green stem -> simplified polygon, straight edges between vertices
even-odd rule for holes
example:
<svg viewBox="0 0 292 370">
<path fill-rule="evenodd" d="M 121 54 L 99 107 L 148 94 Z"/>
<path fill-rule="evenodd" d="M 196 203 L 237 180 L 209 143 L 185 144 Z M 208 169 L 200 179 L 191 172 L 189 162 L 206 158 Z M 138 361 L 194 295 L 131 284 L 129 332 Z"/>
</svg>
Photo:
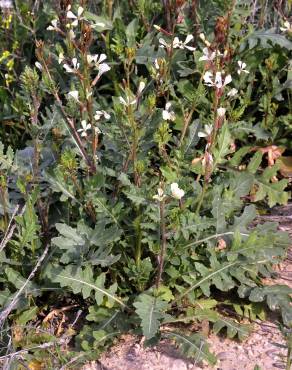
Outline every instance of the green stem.
<svg viewBox="0 0 292 370">
<path fill-rule="evenodd" d="M 136 226 L 135 224 L 136 234 L 136 241 L 135 258 L 136 266 L 139 267 L 140 267 L 141 258 L 142 254 L 142 239 L 141 220 L 141 214 L 139 214 L 136 220 Z"/>
<path fill-rule="evenodd" d="M 158 290 L 161 281 L 164 265 L 165 256 L 167 248 L 166 228 L 165 217 L 165 201 L 163 198 L 163 200 L 159 202 L 160 220 L 160 226 L 161 242 L 161 246 L 159 258 L 158 270 L 156 282 L 156 287 Z"/>
</svg>

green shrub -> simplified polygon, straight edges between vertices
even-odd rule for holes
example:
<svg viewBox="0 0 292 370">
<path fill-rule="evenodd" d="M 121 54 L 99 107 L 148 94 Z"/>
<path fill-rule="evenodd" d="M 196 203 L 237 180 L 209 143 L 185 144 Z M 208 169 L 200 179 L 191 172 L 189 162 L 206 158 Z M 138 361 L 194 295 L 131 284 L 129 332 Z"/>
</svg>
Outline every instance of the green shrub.
<svg viewBox="0 0 292 370">
<path fill-rule="evenodd" d="M 264 287 L 260 278 L 273 276 L 273 266 L 285 257 L 289 241 L 287 234 L 279 231 L 274 223 L 252 225 L 257 215 L 256 206 L 286 204 L 289 198 L 288 181 L 279 174 L 280 164 L 276 160 L 289 146 L 291 126 L 287 103 L 291 104 L 289 61 L 288 53 L 291 49 L 291 30 L 279 33 L 276 29 L 259 30 L 250 19 L 250 6 L 244 3 L 231 7 L 223 2 L 214 2 L 214 11 L 210 23 L 205 21 L 206 10 L 202 4 L 195 10 L 186 5 L 164 9 L 159 2 L 137 1 L 118 5 L 106 0 L 103 5 L 77 3 L 63 0 L 46 4 L 38 13 L 39 25 L 36 29 L 35 55 L 25 64 L 12 96 L 24 107 L 25 143 L 7 139 L 4 127 L 3 142 L 15 145 L 0 147 L 0 206 L 2 241 L 0 245 L 1 270 L 0 321 L 4 328 L 1 340 L 7 346 L 10 331 L 13 338 L 12 350 L 33 348 L 26 356 L 27 361 L 44 361 L 53 346 L 56 356 L 46 361 L 49 369 L 75 358 L 77 352 L 82 355 L 80 361 L 93 358 L 122 334 L 129 332 L 145 336 L 147 343 L 153 344 L 163 337 L 172 338 L 187 356 L 214 363 L 216 359 L 209 351 L 202 334 L 189 332 L 189 323 L 211 322 L 214 332 L 225 330 L 229 338 L 245 339 L 251 326 L 241 323 L 242 316 L 263 318 L 266 304 L 271 310 L 280 310 L 284 325 L 291 327 L 290 290 L 287 286 Z M 46 331 L 45 319 L 41 326 L 45 333 L 36 335 L 35 328 L 27 323 L 36 323 L 44 312 L 49 312 L 57 301 L 59 306 L 79 307 L 84 314 L 82 330 L 75 332 L 71 326 L 52 332 Z M 222 307 L 227 305 L 234 309 L 235 315 L 228 317 L 222 314 Z M 60 346 L 73 337 L 71 350 L 63 352 Z M 192 22 L 201 20 L 202 29 Z"/>
</svg>

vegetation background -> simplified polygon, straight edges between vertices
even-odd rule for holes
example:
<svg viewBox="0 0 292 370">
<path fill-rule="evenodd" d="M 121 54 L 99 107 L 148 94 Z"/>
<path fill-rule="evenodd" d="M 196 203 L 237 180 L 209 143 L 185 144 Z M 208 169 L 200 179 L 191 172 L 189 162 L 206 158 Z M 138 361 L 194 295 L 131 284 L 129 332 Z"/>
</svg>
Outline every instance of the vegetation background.
<svg viewBox="0 0 292 370">
<path fill-rule="evenodd" d="M 277 204 L 286 205 L 290 197 L 292 169 L 292 82 L 291 57 L 292 41 L 291 0 L 213 0 L 207 1 L 87 0 L 0 0 L 0 105 L 0 262 L 0 361 L 4 369 L 78 369 L 88 360 L 95 359 L 125 332 L 144 336 L 146 345 L 153 345 L 163 338 L 170 338 L 186 356 L 214 365 L 217 359 L 209 350 L 200 327 L 208 324 L 211 331 L 242 340 L 247 337 L 253 320 L 263 320 L 268 309 L 279 313 L 279 324 L 287 341 L 287 370 L 291 364 L 291 289 L 284 285 L 264 286 L 262 278 L 273 278 L 275 274 L 273 267 L 286 257 L 290 241 L 287 234 L 278 230 L 275 223 L 257 223 L 256 218 Z"/>
</svg>

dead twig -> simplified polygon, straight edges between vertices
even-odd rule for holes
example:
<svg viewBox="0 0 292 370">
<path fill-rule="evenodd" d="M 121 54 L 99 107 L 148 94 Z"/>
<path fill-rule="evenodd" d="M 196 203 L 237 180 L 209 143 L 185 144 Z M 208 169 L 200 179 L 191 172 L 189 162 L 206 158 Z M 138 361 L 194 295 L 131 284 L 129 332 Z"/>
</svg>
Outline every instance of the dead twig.
<svg viewBox="0 0 292 370">
<path fill-rule="evenodd" d="M 0 326 L 2 326 L 2 325 L 9 315 L 13 309 L 14 309 L 19 297 L 20 297 L 28 283 L 32 280 L 47 254 L 49 249 L 49 244 L 48 242 L 43 253 L 40 257 L 37 263 L 27 279 L 20 289 L 18 291 L 14 297 L 9 305 L 1 312 L 0 317 Z"/>
</svg>

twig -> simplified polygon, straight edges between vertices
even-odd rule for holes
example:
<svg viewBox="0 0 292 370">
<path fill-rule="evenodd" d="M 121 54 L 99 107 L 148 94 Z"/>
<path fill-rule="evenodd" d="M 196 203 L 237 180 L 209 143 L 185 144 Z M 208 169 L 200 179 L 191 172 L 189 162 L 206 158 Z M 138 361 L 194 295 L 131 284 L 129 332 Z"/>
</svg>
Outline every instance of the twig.
<svg viewBox="0 0 292 370">
<path fill-rule="evenodd" d="M 16 224 L 11 225 L 19 209 L 19 205 L 18 204 L 15 208 L 11 218 L 8 225 L 7 229 L 3 238 L 0 244 L 0 254 L 6 245 L 13 235 L 14 231 L 16 227 Z M 22 209 L 20 214 L 22 215 L 24 213 L 25 207 L 25 205 Z"/>
<path fill-rule="evenodd" d="M 52 342 L 48 342 L 41 344 L 40 345 L 31 347 L 14 352 L 10 354 L 6 355 L 0 357 L 0 361 L 3 360 L 10 358 L 10 359 L 20 355 L 23 354 L 27 353 L 29 351 L 36 349 L 45 349 L 53 346 L 57 344 L 63 344 L 67 343 L 68 339 L 67 337 L 65 338 L 61 338 L 60 340 Z"/>
<path fill-rule="evenodd" d="M 25 288 L 31 280 L 32 280 L 41 264 L 46 256 L 48 252 L 50 244 L 48 242 L 43 253 L 39 259 L 37 263 L 27 279 L 20 289 L 18 291 L 11 302 L 6 309 L 3 310 L 0 315 L 0 326 L 1 326 L 14 308 L 20 295 L 21 295 Z"/>
</svg>

